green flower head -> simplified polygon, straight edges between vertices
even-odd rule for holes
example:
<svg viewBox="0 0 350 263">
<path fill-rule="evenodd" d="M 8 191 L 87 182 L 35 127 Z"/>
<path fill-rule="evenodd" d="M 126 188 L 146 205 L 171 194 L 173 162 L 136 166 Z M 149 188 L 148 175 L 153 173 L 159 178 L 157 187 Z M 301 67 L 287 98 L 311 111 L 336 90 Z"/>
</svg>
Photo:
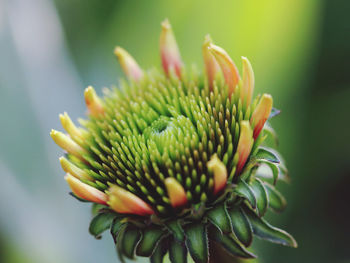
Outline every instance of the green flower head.
<svg viewBox="0 0 350 263">
<path fill-rule="evenodd" d="M 254 235 L 266 240 L 288 246 L 296 247 L 296 242 L 289 234 L 268 224 L 263 218 L 268 208 L 278 212 L 283 210 L 286 204 L 285 199 L 274 187 L 278 179 L 287 179 L 287 171 L 278 153 L 272 147 L 275 135 L 267 120 L 279 112 L 272 107 L 272 97 L 267 94 L 260 95 L 253 101 L 254 77 L 252 67 L 247 58 L 242 57 L 242 77 L 228 54 L 221 48 L 213 44 L 208 35 L 202 47 L 205 69 L 205 75 L 200 74 L 194 69 L 186 71 L 170 24 L 167 20 L 162 23 L 160 42 L 160 51 L 163 73 L 157 70 L 143 71 L 129 53 L 118 46 L 114 51 L 128 80 L 122 80 L 119 88 L 106 89 L 101 99 L 91 86 L 85 90 L 85 99 L 88 110 L 88 119 L 79 121 L 82 127 L 76 127 L 67 114 L 59 115 L 66 134 L 56 131 L 51 132 L 52 139 L 67 152 L 60 160 L 73 196 L 82 201 L 93 203 L 93 218 L 90 225 L 90 232 L 98 238 L 104 230 L 110 229 L 121 260 L 137 256 L 150 257 L 151 262 L 161 262 L 167 253 L 172 263 L 186 262 L 189 254 L 195 262 L 206 263 L 209 259 L 209 250 L 216 246 L 223 248 L 223 253 L 242 258 L 255 258 L 254 254 L 248 250 Z"/>
</svg>

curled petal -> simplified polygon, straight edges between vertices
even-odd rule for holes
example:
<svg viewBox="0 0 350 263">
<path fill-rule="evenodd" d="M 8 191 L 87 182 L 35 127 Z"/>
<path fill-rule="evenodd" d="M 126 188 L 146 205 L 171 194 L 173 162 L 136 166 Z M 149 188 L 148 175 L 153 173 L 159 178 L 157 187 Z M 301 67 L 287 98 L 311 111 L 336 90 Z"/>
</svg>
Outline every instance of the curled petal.
<svg viewBox="0 0 350 263">
<path fill-rule="evenodd" d="M 214 55 L 222 71 L 227 85 L 228 85 L 229 91 L 229 96 L 231 96 L 235 91 L 236 87 L 240 80 L 240 78 L 238 70 L 236 66 L 230 57 L 225 50 L 218 46 L 211 44 L 208 47 L 210 51 Z"/>
<path fill-rule="evenodd" d="M 65 177 L 65 179 L 69 185 L 73 193 L 80 198 L 89 201 L 105 205 L 107 200 L 107 195 L 101 191 L 93 187 L 82 182 L 78 179 L 71 175 L 71 174 L 67 173 Z"/>
<path fill-rule="evenodd" d="M 108 205 L 114 210 L 119 213 L 126 214 L 134 214 L 144 216 L 154 214 L 154 212 L 148 204 L 132 193 L 118 186 L 114 185 L 109 188 L 108 194 Z"/>
<path fill-rule="evenodd" d="M 205 38 L 202 48 L 203 57 L 209 86 L 210 90 L 214 89 L 213 88 L 213 83 L 218 72 L 219 72 L 220 68 L 220 67 L 215 58 L 213 54 L 209 51 L 209 47 L 212 43 L 212 41 L 209 35 L 208 34 Z"/>
<path fill-rule="evenodd" d="M 104 109 L 100 98 L 97 95 L 93 87 L 91 86 L 90 86 L 86 88 L 84 92 L 85 101 L 90 114 L 95 117 L 99 116 L 99 115 L 104 113 Z"/>
<path fill-rule="evenodd" d="M 227 171 L 226 167 L 222 161 L 216 156 L 218 155 L 213 155 L 208 163 L 207 162 L 208 169 L 214 173 L 214 194 L 216 194 L 220 192 L 226 185 L 227 181 Z"/>
<path fill-rule="evenodd" d="M 183 206 L 187 204 L 187 199 L 185 191 L 183 187 L 176 179 L 172 177 L 169 177 L 164 180 L 164 181 L 172 207 L 179 207 Z"/>
<path fill-rule="evenodd" d="M 254 127 L 254 139 L 256 139 L 260 133 L 263 127 L 271 112 L 272 108 L 273 100 L 271 95 L 267 94 L 263 94 L 259 102 L 254 111 L 250 120 L 251 125 Z"/>
<path fill-rule="evenodd" d="M 245 105 L 249 106 L 251 102 L 254 89 L 255 79 L 253 70 L 251 65 L 249 61 L 246 57 L 242 57 L 243 73 L 243 79 L 242 88 L 240 92 L 240 98 L 241 96 L 242 103 L 246 103 Z"/>
<path fill-rule="evenodd" d="M 69 153 L 81 159 L 82 159 L 82 154 L 85 153 L 85 150 L 75 142 L 68 136 L 61 132 L 54 130 L 52 130 L 50 134 L 50 135 L 56 144 Z"/>
<path fill-rule="evenodd" d="M 167 19 L 161 24 L 162 28 L 162 29 L 160 37 L 160 50 L 163 69 L 166 75 L 169 76 L 170 71 L 171 69 L 175 71 L 176 75 L 180 78 L 181 77 L 181 73 L 182 63 L 181 56 L 177 45 L 176 40 L 174 35 L 170 24 L 168 20 Z"/>
<path fill-rule="evenodd" d="M 76 166 L 65 158 L 63 157 L 62 156 L 59 160 L 63 170 L 67 173 L 68 173 L 80 180 L 81 179 L 91 180 L 92 178 L 83 170 Z"/>
<path fill-rule="evenodd" d="M 240 135 L 237 148 L 238 155 L 239 157 L 237 165 L 237 174 L 239 174 L 242 170 L 249 156 L 254 142 L 252 129 L 248 121 L 242 121 L 240 125 Z"/>
<path fill-rule="evenodd" d="M 131 80 L 139 81 L 143 76 L 144 73 L 138 64 L 135 60 L 127 51 L 120 47 L 116 47 L 114 51 L 114 53 L 117 57 L 120 64 L 126 76 Z"/>
</svg>

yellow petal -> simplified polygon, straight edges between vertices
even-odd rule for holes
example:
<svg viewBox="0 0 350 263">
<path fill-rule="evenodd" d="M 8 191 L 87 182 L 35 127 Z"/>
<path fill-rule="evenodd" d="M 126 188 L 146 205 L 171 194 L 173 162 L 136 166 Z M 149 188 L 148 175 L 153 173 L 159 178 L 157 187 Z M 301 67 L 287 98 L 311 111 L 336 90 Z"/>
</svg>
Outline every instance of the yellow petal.
<svg viewBox="0 0 350 263">
<path fill-rule="evenodd" d="M 254 73 L 251 65 L 249 61 L 246 57 L 242 57 L 243 73 L 243 80 L 242 87 L 240 92 L 240 96 L 243 104 L 247 106 L 251 104 L 252 97 L 254 89 L 255 81 Z"/>
<path fill-rule="evenodd" d="M 271 95 L 267 94 L 263 94 L 263 95 L 260 100 L 254 111 L 250 120 L 251 125 L 254 127 L 254 139 L 256 139 L 260 133 L 263 127 L 271 112 L 272 108 L 273 100 Z"/>
<path fill-rule="evenodd" d="M 62 168 L 65 172 L 70 174 L 78 179 L 82 179 L 91 180 L 93 179 L 83 170 L 76 166 L 65 158 L 63 157 L 59 158 Z"/>
<path fill-rule="evenodd" d="M 86 88 L 84 92 L 85 101 L 90 114 L 95 117 L 99 116 L 99 115 L 104 113 L 104 109 L 100 98 L 97 95 L 93 87 L 91 86 L 90 86 Z"/>
<path fill-rule="evenodd" d="M 78 179 L 68 173 L 67 173 L 65 177 L 65 179 L 69 185 L 73 193 L 80 198 L 84 199 L 85 200 L 105 205 L 107 200 L 107 195 L 101 191 L 93 187 L 82 182 Z"/>
<path fill-rule="evenodd" d="M 134 214 L 144 216 L 154 214 L 154 212 L 150 206 L 145 202 L 141 199 L 132 193 L 118 186 L 114 185 L 109 188 L 108 194 L 108 205 L 114 210 L 119 213 L 126 214 Z"/>
<path fill-rule="evenodd" d="M 136 61 L 127 51 L 120 47 L 116 47 L 114 51 L 115 56 L 116 55 L 123 70 L 125 75 L 130 79 L 132 80 L 139 81 L 143 76 L 143 72 L 142 70 Z"/>
<path fill-rule="evenodd" d="M 50 135 L 56 144 L 69 153 L 83 160 L 82 155 L 84 152 L 85 154 L 85 150 L 75 142 L 68 136 L 64 134 L 61 132 L 54 130 L 52 130 L 50 134 Z"/>
<path fill-rule="evenodd" d="M 187 204 L 187 199 L 186 194 L 183 187 L 176 179 L 172 177 L 169 177 L 164 180 L 164 181 L 170 201 L 173 207 L 179 207 L 183 206 Z"/>
<path fill-rule="evenodd" d="M 174 35 L 170 24 L 168 20 L 166 18 L 166 20 L 162 22 L 161 27 L 162 25 L 162 29 L 160 37 L 160 50 L 163 69 L 166 75 L 169 76 L 170 70 L 174 70 L 176 74 L 179 78 L 181 77 L 181 73 L 182 63 L 181 56 L 177 45 L 176 40 Z"/>
<path fill-rule="evenodd" d="M 64 114 L 60 114 L 59 116 L 61 123 L 63 127 L 73 140 L 77 140 L 80 141 L 84 139 L 83 136 L 83 135 L 80 129 L 76 127 L 66 112 Z"/>
<path fill-rule="evenodd" d="M 254 142 L 252 129 L 248 121 L 242 121 L 240 124 L 240 135 L 238 144 L 237 149 L 238 155 L 239 157 L 236 170 L 238 175 L 241 172 L 249 156 Z"/>
<path fill-rule="evenodd" d="M 227 181 L 227 171 L 226 167 L 222 161 L 218 158 L 216 154 L 212 156 L 210 160 L 207 164 L 208 169 L 214 173 L 214 194 L 216 194 L 220 192 L 226 185 Z"/>
</svg>

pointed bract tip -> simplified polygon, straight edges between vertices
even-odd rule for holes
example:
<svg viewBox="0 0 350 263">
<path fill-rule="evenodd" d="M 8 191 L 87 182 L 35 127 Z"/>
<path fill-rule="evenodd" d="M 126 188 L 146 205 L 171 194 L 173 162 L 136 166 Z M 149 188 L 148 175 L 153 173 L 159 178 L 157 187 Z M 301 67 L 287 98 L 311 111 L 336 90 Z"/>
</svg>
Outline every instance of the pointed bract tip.
<svg viewBox="0 0 350 263">
<path fill-rule="evenodd" d="M 88 173 L 78 167 L 65 158 L 64 157 L 60 157 L 59 160 L 62 168 L 65 172 L 70 174 L 80 180 L 83 179 L 88 180 L 92 180 L 92 177 L 88 175 Z"/>
<path fill-rule="evenodd" d="M 176 179 L 172 177 L 169 177 L 164 180 L 164 181 L 171 204 L 174 207 L 181 207 L 186 205 L 187 203 L 187 199 L 185 191 L 183 187 Z"/>
<path fill-rule="evenodd" d="M 247 58 L 242 56 L 243 74 L 242 89 L 241 87 L 240 95 L 242 102 L 243 103 L 247 106 L 251 104 L 252 97 L 254 89 L 255 81 L 254 73 L 251 64 Z"/>
<path fill-rule="evenodd" d="M 85 200 L 101 204 L 106 205 L 107 197 L 107 195 L 101 191 L 93 187 L 82 182 L 78 179 L 71 175 L 71 174 L 67 173 L 65 177 L 65 179 L 70 187 L 73 193 L 78 197 Z"/>
<path fill-rule="evenodd" d="M 85 101 L 90 114 L 95 117 L 99 116 L 100 114 L 104 114 L 104 109 L 101 100 L 97 95 L 93 87 L 91 86 L 89 86 L 85 89 L 84 93 Z"/>
<path fill-rule="evenodd" d="M 68 114 L 65 111 L 64 114 L 60 114 L 59 116 L 62 126 L 66 131 L 72 138 L 73 140 L 76 139 L 83 139 L 83 136 L 81 130 L 80 130 L 75 126 L 73 122 L 70 118 Z"/>
<path fill-rule="evenodd" d="M 82 155 L 85 151 L 82 147 L 72 140 L 70 137 L 63 133 L 55 130 L 51 130 L 50 135 L 56 144 L 69 153 L 81 159 L 82 159 Z"/>
<path fill-rule="evenodd" d="M 220 192 L 221 190 L 225 188 L 227 181 L 227 171 L 226 167 L 222 161 L 218 158 L 216 154 L 212 156 L 210 160 L 207 164 L 208 169 L 214 173 L 214 194 L 216 194 Z"/>
<path fill-rule="evenodd" d="M 228 94 L 231 98 L 231 94 L 235 92 L 236 87 L 240 80 L 240 78 L 238 70 L 235 64 L 226 51 L 222 48 L 213 44 L 210 44 L 208 48 L 212 54 L 213 54 L 221 69 L 223 73 L 225 80 L 226 83 L 228 87 Z"/>
<path fill-rule="evenodd" d="M 180 53 L 177 45 L 176 40 L 174 35 L 170 24 L 168 20 L 167 19 L 162 22 L 162 28 L 160 38 L 160 50 L 162 65 L 164 71 L 167 76 L 169 76 L 171 70 L 174 70 L 175 73 L 180 79 L 181 77 L 182 61 Z"/>
<path fill-rule="evenodd" d="M 134 214 L 142 216 L 152 215 L 154 212 L 150 206 L 145 202 L 141 199 L 132 193 L 116 185 L 112 185 L 108 191 L 108 204 L 112 209 L 118 213 L 125 214 Z"/>
<path fill-rule="evenodd" d="M 131 80 L 138 81 L 142 78 L 144 74 L 142 70 L 134 58 L 124 49 L 118 46 L 114 49 L 114 54 L 115 54 L 120 64 L 125 75 Z"/>
<path fill-rule="evenodd" d="M 249 156 L 254 142 L 252 129 L 248 121 L 241 121 L 240 126 L 240 134 L 237 149 L 238 157 L 239 155 L 238 160 L 236 172 L 238 174 L 241 172 Z"/>
<path fill-rule="evenodd" d="M 254 128 L 254 139 L 256 139 L 259 135 L 264 126 L 264 125 L 270 114 L 272 109 L 273 101 L 272 96 L 268 94 L 263 94 L 251 117 L 250 122 L 251 124 Z"/>
<path fill-rule="evenodd" d="M 208 80 L 209 89 L 212 91 L 213 89 L 213 83 L 216 77 L 216 76 L 220 70 L 220 67 L 214 56 L 209 49 L 209 48 L 212 43 L 212 41 L 209 34 L 205 36 L 204 42 L 202 47 L 202 51 L 204 63 Z"/>
</svg>

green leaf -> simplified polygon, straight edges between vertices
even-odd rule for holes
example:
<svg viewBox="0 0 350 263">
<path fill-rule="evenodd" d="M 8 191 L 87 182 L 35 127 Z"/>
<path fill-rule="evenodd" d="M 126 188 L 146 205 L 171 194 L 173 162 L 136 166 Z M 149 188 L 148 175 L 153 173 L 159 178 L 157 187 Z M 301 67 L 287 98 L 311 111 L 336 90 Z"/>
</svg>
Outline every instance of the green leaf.
<svg viewBox="0 0 350 263">
<path fill-rule="evenodd" d="M 171 262 L 174 263 L 187 263 L 187 250 L 186 246 L 182 243 L 179 242 L 174 239 L 171 243 L 169 247 L 169 257 Z"/>
<path fill-rule="evenodd" d="M 256 256 L 247 250 L 246 250 L 244 246 L 240 244 L 238 240 L 235 240 L 234 236 L 232 234 L 230 235 L 223 235 L 217 230 L 213 228 L 213 231 L 210 232 L 210 239 L 218 243 L 228 252 L 234 256 L 240 257 L 243 258 L 256 258 Z"/>
<path fill-rule="evenodd" d="M 191 256 L 196 263 L 207 263 L 208 259 L 208 242 L 207 231 L 206 227 L 203 223 L 199 223 L 197 224 L 193 224 L 189 226 L 185 229 L 185 234 L 187 238 L 186 240 L 186 244 Z"/>
<path fill-rule="evenodd" d="M 280 163 L 280 161 L 278 157 L 273 151 L 273 150 L 266 147 L 259 147 L 258 150 L 257 155 L 256 153 L 255 158 L 265 160 L 274 163 Z"/>
<path fill-rule="evenodd" d="M 163 259 L 167 251 L 167 247 L 168 245 L 166 241 L 163 241 L 159 243 L 155 249 L 155 250 L 151 257 L 150 258 L 150 262 L 153 263 L 163 263 Z"/>
<path fill-rule="evenodd" d="M 117 233 L 116 231 L 116 241 L 115 239 L 117 253 L 119 260 L 123 263 L 125 263 L 125 261 L 122 249 L 122 243 L 124 236 L 124 234 L 128 226 L 128 223 L 123 223 L 120 227 L 118 231 Z"/>
<path fill-rule="evenodd" d="M 228 211 L 231 218 L 232 225 L 234 233 L 239 240 L 247 247 L 251 244 L 253 237 L 252 228 L 246 216 L 240 207 L 234 206 Z"/>
<path fill-rule="evenodd" d="M 92 208 L 92 215 L 95 216 L 98 214 L 101 209 L 105 209 L 109 207 L 106 206 L 101 204 L 95 203 L 93 203 Z"/>
<path fill-rule="evenodd" d="M 256 208 L 257 202 L 256 204 L 256 199 L 253 191 L 249 185 L 243 180 L 239 179 L 237 186 L 234 188 L 234 192 L 239 196 L 248 200 L 248 201 L 253 208 Z"/>
<path fill-rule="evenodd" d="M 166 225 L 168 229 L 179 242 L 183 242 L 184 240 L 184 232 L 179 221 L 180 220 L 175 220 L 167 223 Z"/>
<path fill-rule="evenodd" d="M 268 165 L 272 173 L 272 177 L 274 182 L 274 184 L 276 184 L 279 176 L 279 170 L 276 164 L 270 162 L 262 159 L 258 160 L 259 163 L 262 163 Z"/>
<path fill-rule="evenodd" d="M 93 218 L 90 224 L 89 229 L 90 234 L 91 234 L 97 238 L 97 239 L 101 238 L 101 234 L 106 230 L 110 228 L 114 218 L 116 217 L 116 214 L 112 213 L 101 213 L 99 214 Z"/>
<path fill-rule="evenodd" d="M 134 258 L 135 250 L 138 243 L 140 241 L 141 235 L 140 231 L 135 227 L 130 225 L 125 230 L 122 240 L 121 248 L 124 255 L 129 258 L 132 259 Z"/>
<path fill-rule="evenodd" d="M 282 212 L 285 208 L 287 204 L 286 200 L 285 199 L 281 193 L 273 186 L 265 182 L 264 184 L 266 191 L 267 189 L 269 200 L 269 207 L 273 210 L 277 212 Z"/>
<path fill-rule="evenodd" d="M 257 178 L 250 183 L 257 201 L 257 207 L 256 209 L 260 217 L 264 215 L 266 213 L 268 206 L 268 197 L 267 192 L 262 182 Z"/>
<path fill-rule="evenodd" d="M 297 244 L 295 240 L 291 235 L 284 231 L 280 229 L 274 227 L 267 223 L 264 219 L 260 218 L 250 209 L 246 207 L 245 210 L 244 210 L 251 224 L 254 234 L 262 239 L 275 243 L 297 248 Z"/>
<path fill-rule="evenodd" d="M 228 213 L 226 209 L 226 205 L 224 203 L 220 205 L 211 209 L 207 214 L 208 219 L 222 232 L 224 233 L 228 233 L 232 232 L 232 227 L 230 218 Z"/>
<path fill-rule="evenodd" d="M 119 233 L 122 229 L 127 223 L 125 222 L 127 221 L 122 218 L 116 217 L 113 221 L 110 230 L 111 234 L 113 238 L 115 244 L 117 241 L 117 237 Z"/>
<path fill-rule="evenodd" d="M 136 253 L 138 256 L 149 257 L 151 256 L 154 251 L 156 247 L 158 242 L 160 242 L 161 238 L 163 235 L 163 231 L 159 228 L 151 227 L 147 227 L 143 232 L 142 238 L 140 242 L 137 247 Z"/>
</svg>

